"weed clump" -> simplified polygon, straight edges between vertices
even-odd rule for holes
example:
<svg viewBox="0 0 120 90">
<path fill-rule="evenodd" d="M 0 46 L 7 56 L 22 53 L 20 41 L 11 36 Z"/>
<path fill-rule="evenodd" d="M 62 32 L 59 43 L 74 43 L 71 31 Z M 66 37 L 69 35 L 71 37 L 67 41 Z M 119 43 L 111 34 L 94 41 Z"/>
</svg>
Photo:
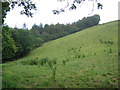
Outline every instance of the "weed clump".
<svg viewBox="0 0 120 90">
<path fill-rule="evenodd" d="M 38 65 L 39 64 L 39 60 L 35 59 L 30 59 L 32 60 L 23 60 L 19 63 L 22 63 L 24 65 Z"/>
<path fill-rule="evenodd" d="M 100 38 L 100 42 L 106 44 L 113 44 L 113 41 L 104 41 L 101 39 Z"/>
<path fill-rule="evenodd" d="M 66 63 L 65 59 L 64 61 L 63 59 L 63 65 L 67 64 Z"/>
<path fill-rule="evenodd" d="M 100 39 L 100 42 L 103 43 L 102 39 Z"/>
<path fill-rule="evenodd" d="M 83 56 L 82 54 L 83 58 L 85 57 L 84 53 Z"/>
<path fill-rule="evenodd" d="M 112 53 L 112 49 L 110 47 L 109 52 L 110 53 Z"/>
<path fill-rule="evenodd" d="M 53 74 L 52 73 L 52 78 L 54 82 L 56 81 L 55 77 L 56 75 L 56 71 L 57 67 L 56 66 L 52 68 Z"/>
<path fill-rule="evenodd" d="M 70 61 L 68 60 L 70 59 L 66 59 L 66 62 Z"/>
<path fill-rule="evenodd" d="M 28 60 L 23 60 L 19 63 L 22 63 L 24 65 L 30 64 L 28 62 Z"/>
<path fill-rule="evenodd" d="M 38 65 L 38 61 L 33 59 L 32 58 L 29 62 L 30 65 Z"/>
<path fill-rule="evenodd" d="M 105 50 L 104 51 L 105 53 Z"/>
<path fill-rule="evenodd" d="M 48 62 L 49 67 L 52 68 L 53 66 L 52 61 L 50 59 Z"/>
<path fill-rule="evenodd" d="M 57 67 L 56 65 L 57 63 L 57 59 L 56 58 L 50 59 L 48 57 L 44 57 L 46 58 L 42 58 L 41 60 L 38 60 L 38 58 L 33 59 L 29 60 L 23 60 L 20 62 L 24 65 L 37 65 L 41 66 L 48 65 L 52 71 L 52 81 L 53 79 L 55 83 L 56 79 L 55 81 Z"/>
<path fill-rule="evenodd" d="M 78 55 L 78 58 L 80 58 L 80 55 Z"/>
<path fill-rule="evenodd" d="M 120 57 L 120 53 L 119 51 L 119 55 Z"/>
<path fill-rule="evenodd" d="M 94 57 L 96 54 L 96 52 L 94 52 Z"/>
<path fill-rule="evenodd" d="M 57 68 L 56 63 L 57 65 L 57 59 L 55 58 L 51 60 L 51 64 L 50 68 L 52 69 L 52 79 L 55 83 L 56 79 L 55 80 L 56 77 L 56 72 Z"/>
<path fill-rule="evenodd" d="M 48 61 L 49 60 L 48 57 L 46 57 L 40 60 L 42 61 L 40 63 L 42 66 L 45 65 Z"/>
</svg>

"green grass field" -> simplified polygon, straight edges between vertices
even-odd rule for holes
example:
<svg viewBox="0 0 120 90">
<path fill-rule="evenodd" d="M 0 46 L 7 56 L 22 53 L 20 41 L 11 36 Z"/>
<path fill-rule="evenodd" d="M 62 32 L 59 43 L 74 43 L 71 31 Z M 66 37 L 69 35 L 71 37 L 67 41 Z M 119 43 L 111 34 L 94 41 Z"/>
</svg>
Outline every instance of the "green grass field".
<svg viewBox="0 0 120 90">
<path fill-rule="evenodd" d="M 21 59 L 3 64 L 2 65 L 2 71 L 3 69 L 2 76 L 2 84 L 3 88 L 117 88 L 118 86 L 118 20 L 113 22 L 95 26 L 76 33 L 66 36 L 62 38 L 45 43 L 44 45 L 32 51 L 27 55 Z M 48 63 L 49 62 L 53 60 L 53 59 L 56 60 L 51 69 Z M 46 60 L 46 63 L 45 61 L 43 65 L 43 61 Z"/>
</svg>

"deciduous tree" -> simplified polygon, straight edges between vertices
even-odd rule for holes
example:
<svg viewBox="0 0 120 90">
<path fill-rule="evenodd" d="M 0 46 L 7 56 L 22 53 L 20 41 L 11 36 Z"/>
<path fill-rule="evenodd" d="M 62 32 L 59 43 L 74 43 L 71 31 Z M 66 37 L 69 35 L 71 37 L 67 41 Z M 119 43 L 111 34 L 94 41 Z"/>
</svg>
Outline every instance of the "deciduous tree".
<svg viewBox="0 0 120 90">
<path fill-rule="evenodd" d="M 18 49 L 15 44 L 15 42 L 12 37 L 12 34 L 10 32 L 8 27 L 6 26 L 5 25 L 2 29 L 2 59 L 4 60 L 5 59 L 9 59 L 15 56 L 15 55 L 18 50 Z"/>
</svg>

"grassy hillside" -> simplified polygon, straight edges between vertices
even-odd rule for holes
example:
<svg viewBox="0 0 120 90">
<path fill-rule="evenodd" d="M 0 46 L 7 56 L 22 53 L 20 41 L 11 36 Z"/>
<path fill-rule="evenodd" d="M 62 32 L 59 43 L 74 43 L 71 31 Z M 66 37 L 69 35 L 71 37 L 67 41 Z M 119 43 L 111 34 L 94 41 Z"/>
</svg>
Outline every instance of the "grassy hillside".
<svg viewBox="0 0 120 90">
<path fill-rule="evenodd" d="M 36 49 L 32 51 L 26 56 L 16 61 L 3 64 L 3 87 L 11 87 L 18 88 L 22 87 L 27 88 L 64 88 L 62 87 L 69 88 L 94 88 L 99 87 L 97 88 L 110 87 L 118 87 L 118 23 L 119 22 L 115 21 L 113 22 L 95 26 L 76 33 L 74 34 L 69 35 L 59 39 L 51 41 Z M 52 68 L 50 68 L 49 61 L 53 60 L 53 59 L 58 61 L 54 64 L 53 64 Z M 41 63 L 45 60 L 46 60 L 45 64 Z"/>
</svg>

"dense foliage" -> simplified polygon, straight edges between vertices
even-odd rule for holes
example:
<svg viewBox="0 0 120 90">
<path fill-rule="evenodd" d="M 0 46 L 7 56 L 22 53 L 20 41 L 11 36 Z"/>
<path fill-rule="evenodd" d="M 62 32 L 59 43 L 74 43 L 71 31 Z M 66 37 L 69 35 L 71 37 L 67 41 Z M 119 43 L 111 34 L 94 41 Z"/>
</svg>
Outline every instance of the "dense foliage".
<svg viewBox="0 0 120 90">
<path fill-rule="evenodd" d="M 76 32 L 79 31 L 83 30 L 84 29 L 98 24 L 100 20 L 100 16 L 98 15 L 93 15 L 95 16 L 88 17 L 78 21 L 71 24 L 64 25 L 64 24 L 49 25 L 47 24 L 43 27 L 41 23 L 38 27 L 38 25 L 33 25 L 32 29 L 30 30 L 21 29 L 13 28 L 15 29 L 10 28 L 7 26 L 2 27 L 3 31 L 2 38 L 2 45 L 3 59 L 4 61 L 9 60 L 13 58 L 16 58 L 24 56 L 28 53 L 35 48 L 40 46 L 45 42 L 59 38 Z"/>
<path fill-rule="evenodd" d="M 41 45 L 42 45 L 43 40 L 40 38 L 35 38 L 31 31 L 30 30 L 18 29 L 12 29 L 7 26 L 3 26 L 5 27 L 2 27 L 2 59 L 4 60 L 3 62 L 7 60 L 9 60 L 13 58 L 20 57 L 25 55 L 29 52 L 36 47 L 40 46 Z"/>
<path fill-rule="evenodd" d="M 12 29 L 11 31 L 12 35 L 12 39 L 13 37 L 16 43 L 17 48 L 18 46 L 18 50 L 17 55 L 21 55 L 22 54 L 23 55 L 27 53 L 33 49 L 34 47 L 35 38 L 31 32 L 27 30 L 17 29 Z"/>
<path fill-rule="evenodd" d="M 43 39 L 45 42 L 48 41 L 56 39 L 70 34 L 74 33 L 78 31 L 80 31 L 86 28 L 99 24 L 100 18 L 100 16 L 98 15 L 93 15 L 95 16 L 87 17 L 85 19 L 85 17 L 81 20 L 78 21 L 71 24 L 63 25 L 65 24 L 59 24 L 59 23 L 55 25 L 51 24 L 53 25 L 48 25 L 47 23 L 44 27 L 40 24 L 41 25 L 33 25 L 32 29 L 31 30 L 33 33 L 35 37 L 39 37 Z"/>
<path fill-rule="evenodd" d="M 14 2 L 9 0 L 8 2 L 2 1 L 2 23 L 4 23 L 4 18 L 6 18 L 7 12 L 14 8 L 15 6 L 15 5 L 23 7 L 23 10 L 19 13 L 27 15 L 28 17 L 31 16 L 31 18 L 33 14 L 32 10 L 36 10 L 36 7 L 34 3 L 30 0 L 25 1 L 21 0 L 20 0 L 16 2 L 14 0 Z M 1 0 L 0 2 L 1 4 Z"/>
<path fill-rule="evenodd" d="M 15 44 L 15 42 L 12 37 L 12 34 L 10 32 L 8 27 L 6 26 L 5 25 L 2 29 L 2 59 L 8 59 L 14 57 L 16 52 L 17 52 L 18 49 L 17 48 Z"/>
</svg>

